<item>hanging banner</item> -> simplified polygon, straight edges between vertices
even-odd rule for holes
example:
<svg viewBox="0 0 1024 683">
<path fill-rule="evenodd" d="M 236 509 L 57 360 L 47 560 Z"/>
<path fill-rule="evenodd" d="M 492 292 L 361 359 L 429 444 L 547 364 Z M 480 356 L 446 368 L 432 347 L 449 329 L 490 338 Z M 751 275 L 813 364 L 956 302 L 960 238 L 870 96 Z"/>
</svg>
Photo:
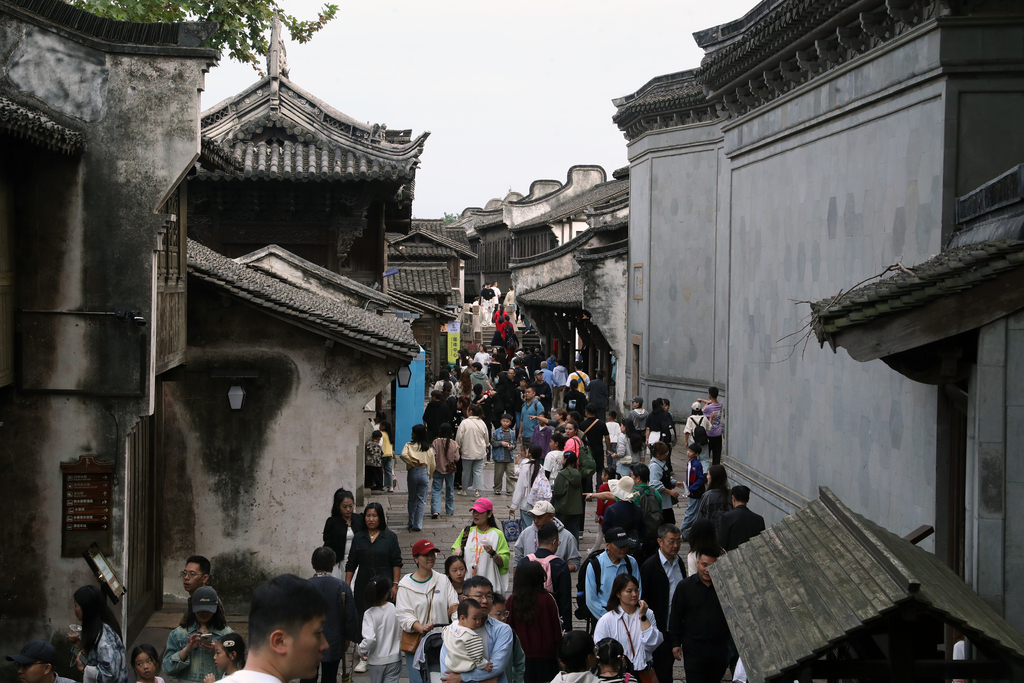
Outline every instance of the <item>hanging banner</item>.
<svg viewBox="0 0 1024 683">
<path fill-rule="evenodd" d="M 458 354 L 460 346 L 460 321 L 447 322 L 448 355 L 447 359 L 449 363 L 455 363 L 458 358 Z"/>
</svg>

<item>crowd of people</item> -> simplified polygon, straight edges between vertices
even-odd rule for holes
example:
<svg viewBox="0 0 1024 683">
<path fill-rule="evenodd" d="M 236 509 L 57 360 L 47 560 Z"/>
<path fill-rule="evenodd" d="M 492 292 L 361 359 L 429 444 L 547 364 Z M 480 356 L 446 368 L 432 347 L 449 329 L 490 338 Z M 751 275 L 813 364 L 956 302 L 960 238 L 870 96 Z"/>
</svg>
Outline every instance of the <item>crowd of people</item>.
<svg viewBox="0 0 1024 683">
<path fill-rule="evenodd" d="M 742 669 L 708 570 L 720 557 L 764 530 L 764 520 L 748 508 L 749 488 L 730 485 L 721 457 L 722 407 L 716 388 L 694 405 L 680 435 L 666 399 L 655 399 L 649 413 L 638 395 L 622 419 L 608 407 L 608 389 L 600 371 L 591 379 L 582 367 L 545 358 L 535 349 L 515 356 L 498 373 L 499 391 L 481 391 L 479 381 L 488 375 L 475 359 L 455 381 L 441 377 L 399 457 L 406 463 L 409 498 L 407 529 L 420 532 L 428 491 L 432 517 L 456 514 L 455 497 L 473 492 L 469 523 L 455 534 L 442 570 L 436 567 L 441 550 L 425 537 L 412 544 L 413 571 L 403 574 L 402 548 L 380 503 L 372 500 L 357 514 L 353 492 L 337 490 L 323 530 L 323 545 L 313 550 L 309 580 L 284 574 L 253 593 L 249 629 L 250 649 L 227 625 L 223 605 L 209 582 L 211 566 L 204 556 L 189 557 L 181 576 L 190 598 L 179 626 L 170 633 L 163 654 L 143 645 L 128 655 L 101 591 L 88 585 L 75 593 L 75 611 L 83 626 L 68 636 L 79 650 L 75 661 L 87 683 L 129 683 L 129 665 L 140 682 L 163 683 L 157 672 L 183 680 L 213 683 L 226 675 L 235 683 L 337 682 L 349 680 L 348 659 L 374 682 L 398 682 L 403 668 L 411 682 L 426 683 L 432 670 L 446 683 L 469 681 L 543 683 L 550 681 L 671 681 L 674 662 L 682 660 L 688 683 L 719 682 L 727 669 L 742 678 Z M 382 476 L 368 470 L 367 480 L 385 490 L 394 484 L 393 468 L 385 474 L 383 460 L 395 458 L 391 425 L 380 415 L 365 450 Z M 509 495 L 508 522 L 499 524 L 492 497 L 481 495 L 483 463 L 494 460 L 494 497 Z M 581 555 L 587 500 L 596 500 L 593 547 Z M 679 479 L 672 463 L 673 450 L 685 452 Z M 33 665 L 49 662 L 49 652 L 37 649 Z M 677 525 L 674 506 L 686 502 L 682 523 Z M 24 683 L 64 683 L 40 677 Z"/>
</svg>

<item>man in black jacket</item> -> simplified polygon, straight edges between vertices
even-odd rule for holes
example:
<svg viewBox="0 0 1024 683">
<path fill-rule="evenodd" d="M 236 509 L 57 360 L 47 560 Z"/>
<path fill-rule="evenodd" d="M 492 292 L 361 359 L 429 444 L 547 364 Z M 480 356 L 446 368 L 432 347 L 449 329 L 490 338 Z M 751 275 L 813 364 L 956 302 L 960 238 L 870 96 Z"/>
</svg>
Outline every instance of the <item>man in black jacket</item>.
<svg viewBox="0 0 1024 683">
<path fill-rule="evenodd" d="M 431 399 L 425 408 L 423 416 L 423 423 L 426 428 L 428 438 L 431 442 L 437 438 L 439 428 L 441 424 L 447 423 L 451 424 L 452 416 L 448 406 L 444 399 L 443 392 L 434 389 L 431 393 Z"/>
<path fill-rule="evenodd" d="M 324 636 L 330 647 L 320 662 L 321 679 L 324 683 L 336 681 L 339 666 L 350 643 L 361 641 L 361 626 L 359 622 L 351 589 L 345 582 L 331 575 L 337 560 L 335 552 L 329 547 L 324 546 L 316 549 L 312 557 L 312 564 L 315 575 L 309 580 L 325 598 L 327 607 L 323 629 Z M 316 683 L 316 677 L 309 679 L 300 679 L 302 683 Z"/>
<path fill-rule="evenodd" d="M 659 527 L 658 540 L 659 551 L 647 559 L 640 568 L 642 591 L 642 598 L 654 612 L 656 624 L 663 634 L 665 640 L 653 653 L 652 667 L 659 681 L 671 681 L 674 662 L 669 634 L 670 614 L 670 606 L 676 589 L 686 576 L 686 565 L 679 556 L 681 544 L 681 536 L 679 528 L 674 525 L 666 524 Z"/>
<path fill-rule="evenodd" d="M 747 505 L 749 501 L 750 489 L 742 484 L 731 488 L 733 510 L 722 515 L 719 540 L 721 546 L 728 552 L 735 550 L 738 546 L 746 542 L 766 529 L 764 518 L 748 509 Z"/>
<path fill-rule="evenodd" d="M 677 587 L 671 605 L 669 631 L 674 658 L 683 660 L 686 683 L 720 683 L 728 665 L 730 631 L 708 569 L 721 555 L 719 548 L 703 548 L 698 559 L 698 572 L 681 582 Z"/>
</svg>

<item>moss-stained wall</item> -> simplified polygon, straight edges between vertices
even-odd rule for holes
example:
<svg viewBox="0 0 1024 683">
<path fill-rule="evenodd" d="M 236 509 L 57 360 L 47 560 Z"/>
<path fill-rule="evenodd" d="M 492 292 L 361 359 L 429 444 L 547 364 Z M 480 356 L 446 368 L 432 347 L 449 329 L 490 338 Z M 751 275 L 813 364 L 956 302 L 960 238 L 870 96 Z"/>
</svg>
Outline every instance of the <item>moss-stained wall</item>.
<svg viewBox="0 0 1024 683">
<path fill-rule="evenodd" d="M 188 556 L 197 552 L 212 559 L 212 583 L 226 603 L 247 603 L 254 588 L 265 579 L 283 572 L 308 573 L 311 551 L 322 543 L 322 533 L 334 490 L 343 486 L 353 491 L 361 477 L 358 473 L 366 415 L 362 408 L 387 382 L 400 363 L 357 353 L 277 318 L 223 294 L 212 286 L 189 280 L 187 371 L 182 381 L 165 383 L 165 481 L 167 493 L 163 521 L 164 591 L 166 600 L 183 600 L 185 595 L 177 574 Z M 243 408 L 231 411 L 227 392 L 235 384 L 246 390 Z M 233 374 L 255 374 L 259 377 L 220 377 Z"/>
</svg>

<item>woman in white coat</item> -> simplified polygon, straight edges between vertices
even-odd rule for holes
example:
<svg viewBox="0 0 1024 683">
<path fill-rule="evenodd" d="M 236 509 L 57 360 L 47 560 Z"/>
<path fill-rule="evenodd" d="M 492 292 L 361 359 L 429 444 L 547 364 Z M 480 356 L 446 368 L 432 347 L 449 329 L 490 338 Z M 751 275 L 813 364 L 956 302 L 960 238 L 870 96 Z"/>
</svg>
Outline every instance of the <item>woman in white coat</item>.
<svg viewBox="0 0 1024 683">
<path fill-rule="evenodd" d="M 633 673 L 636 677 L 651 665 L 654 650 L 662 643 L 664 638 L 657 626 L 654 613 L 645 602 L 639 599 L 640 594 L 638 580 L 629 574 L 620 574 L 614 581 L 607 607 L 608 611 L 597 623 L 594 634 L 594 641 L 598 643 L 605 638 L 612 638 L 622 644 Z"/>
<path fill-rule="evenodd" d="M 438 549 L 428 540 L 422 539 L 413 544 L 412 553 L 417 570 L 401 579 L 396 598 L 396 614 L 400 628 L 406 633 L 427 634 L 432 630 L 451 623 L 451 615 L 458 607 L 459 598 L 447 576 L 434 570 Z M 419 673 L 413 664 L 414 653 L 406 653 L 406 670 L 411 683 L 419 683 L 427 678 L 426 674 L 419 678 L 414 674 Z"/>
</svg>

